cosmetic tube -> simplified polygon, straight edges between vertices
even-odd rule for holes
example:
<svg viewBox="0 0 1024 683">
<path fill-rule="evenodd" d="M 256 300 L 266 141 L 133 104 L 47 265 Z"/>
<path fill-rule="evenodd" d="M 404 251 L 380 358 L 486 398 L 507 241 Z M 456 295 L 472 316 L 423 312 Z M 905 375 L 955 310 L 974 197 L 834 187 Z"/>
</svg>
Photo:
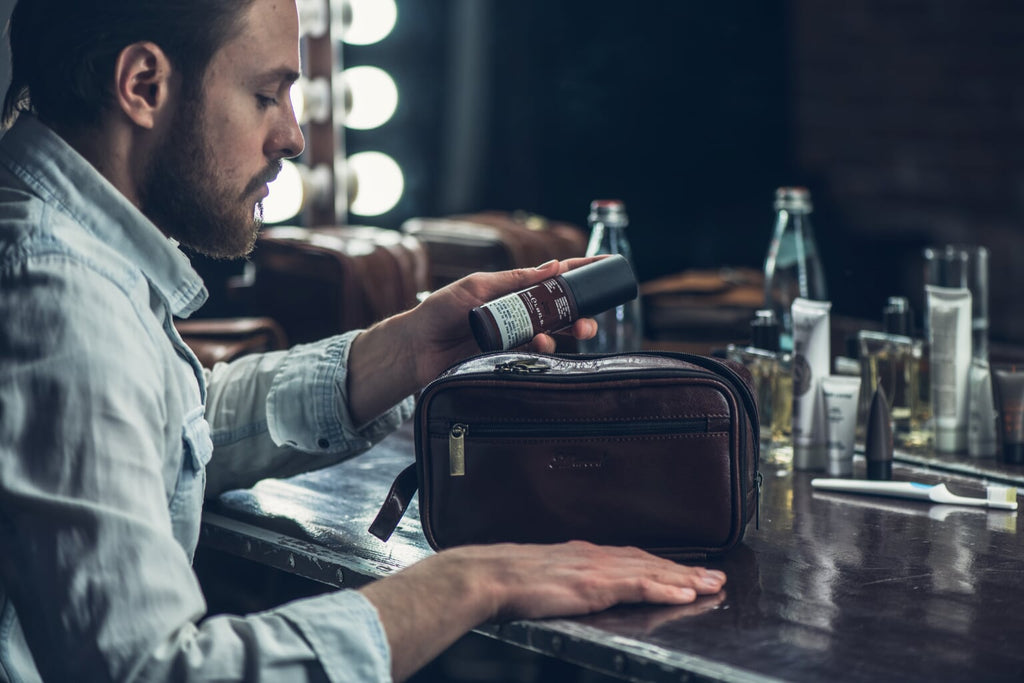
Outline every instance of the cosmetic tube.
<svg viewBox="0 0 1024 683">
<path fill-rule="evenodd" d="M 932 404 L 935 428 L 935 451 L 949 453 L 966 451 L 967 445 L 968 386 L 972 353 L 971 342 L 971 315 L 972 307 L 970 290 L 966 288 L 948 288 L 926 285 L 930 334 Z"/>
<path fill-rule="evenodd" d="M 479 347 L 484 351 L 507 350 L 530 341 L 537 334 L 561 330 L 574 323 L 578 318 L 594 315 L 634 299 L 638 294 L 638 285 L 629 262 L 622 255 L 613 255 L 577 268 L 528 288 L 499 298 L 471 310 L 469 314 L 469 324 Z"/>
<path fill-rule="evenodd" d="M 856 430 L 859 392 L 861 381 L 860 377 L 842 376 L 826 376 L 821 379 L 821 391 L 825 406 L 827 422 L 827 452 L 828 458 L 827 471 L 829 476 L 838 477 L 850 476 L 853 472 L 854 443 Z"/>
<path fill-rule="evenodd" d="M 824 404 L 821 394 L 820 379 L 829 374 L 830 360 L 830 302 L 797 298 L 792 304 L 792 314 L 794 334 L 793 375 L 793 467 L 799 470 L 827 470 L 826 427 Z"/>
<path fill-rule="evenodd" d="M 999 419 L 998 437 L 1002 444 L 1002 460 L 1007 463 L 1024 464 L 1024 372 L 995 368 L 991 374 L 994 391 L 995 404 Z"/>
<path fill-rule="evenodd" d="M 974 358 L 971 363 L 969 383 L 967 451 L 971 457 L 991 457 L 997 454 L 997 425 L 990 368 L 987 360 Z"/>
<path fill-rule="evenodd" d="M 883 387 L 879 385 L 874 392 L 870 406 L 866 431 L 865 446 L 866 473 L 868 479 L 877 480 L 892 480 L 892 465 L 894 450 L 894 444 L 891 417 L 888 406 L 889 402 Z"/>
</svg>

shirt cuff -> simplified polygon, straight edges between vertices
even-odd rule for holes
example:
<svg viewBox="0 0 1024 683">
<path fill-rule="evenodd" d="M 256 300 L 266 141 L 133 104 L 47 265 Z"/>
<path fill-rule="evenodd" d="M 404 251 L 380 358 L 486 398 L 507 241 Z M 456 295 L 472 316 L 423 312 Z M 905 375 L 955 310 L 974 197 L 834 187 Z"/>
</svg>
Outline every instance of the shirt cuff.
<svg viewBox="0 0 1024 683">
<path fill-rule="evenodd" d="M 352 340 L 362 331 L 353 331 L 311 344 L 298 345 L 289 351 L 267 395 L 267 421 L 269 433 L 274 442 L 309 452 L 326 453 L 343 453 L 363 451 L 393 431 L 413 414 L 414 401 L 411 395 L 362 427 L 354 424 L 348 408 L 347 381 L 347 365 Z"/>
<path fill-rule="evenodd" d="M 328 680 L 332 683 L 362 683 L 366 681 L 391 681 L 391 655 L 386 634 L 376 609 L 365 596 L 355 590 L 345 590 L 334 593 L 294 602 L 272 611 L 292 622 L 305 638 L 323 666 Z"/>
</svg>

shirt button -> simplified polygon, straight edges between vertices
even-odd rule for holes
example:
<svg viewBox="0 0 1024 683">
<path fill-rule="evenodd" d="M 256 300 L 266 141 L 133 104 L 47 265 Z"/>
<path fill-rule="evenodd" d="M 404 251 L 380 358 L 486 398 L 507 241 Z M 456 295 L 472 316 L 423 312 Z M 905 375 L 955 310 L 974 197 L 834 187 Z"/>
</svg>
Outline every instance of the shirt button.
<svg viewBox="0 0 1024 683">
<path fill-rule="evenodd" d="M 322 449 L 327 449 L 330 445 L 329 440 L 325 438 L 321 438 L 317 441 L 317 445 Z"/>
</svg>

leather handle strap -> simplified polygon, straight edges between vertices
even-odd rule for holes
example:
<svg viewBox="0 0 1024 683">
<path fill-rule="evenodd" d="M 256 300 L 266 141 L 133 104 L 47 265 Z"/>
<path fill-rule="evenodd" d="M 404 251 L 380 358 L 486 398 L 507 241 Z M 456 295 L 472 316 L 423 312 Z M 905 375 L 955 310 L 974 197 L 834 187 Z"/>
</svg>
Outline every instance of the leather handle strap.
<svg viewBox="0 0 1024 683">
<path fill-rule="evenodd" d="M 369 532 L 382 541 L 386 542 L 394 532 L 405 513 L 418 487 L 416 465 L 412 464 L 406 467 L 395 479 L 380 510 L 369 527 Z"/>
</svg>

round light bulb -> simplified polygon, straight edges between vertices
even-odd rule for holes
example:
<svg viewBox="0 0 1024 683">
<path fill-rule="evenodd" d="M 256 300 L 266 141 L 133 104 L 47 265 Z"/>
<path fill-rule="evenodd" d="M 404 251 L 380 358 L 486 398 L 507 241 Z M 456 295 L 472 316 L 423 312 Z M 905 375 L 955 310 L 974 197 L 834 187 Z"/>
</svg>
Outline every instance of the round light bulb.
<svg viewBox="0 0 1024 683">
<path fill-rule="evenodd" d="M 345 98 L 346 105 L 345 124 L 348 128 L 365 130 L 375 128 L 387 122 L 396 111 L 398 100 L 398 91 L 394 81 L 388 73 L 374 66 L 360 66 L 347 69 L 342 74 L 343 85 L 348 91 L 349 96 Z"/>
<path fill-rule="evenodd" d="M 390 210 L 398 203 L 404 190 L 404 177 L 400 167 L 392 158 L 382 153 L 373 151 L 354 154 L 348 160 L 348 173 L 355 178 L 352 186 L 356 189 L 350 207 L 350 212 L 363 216 L 378 216 Z"/>
<path fill-rule="evenodd" d="M 346 10 L 343 14 L 345 24 L 341 35 L 344 42 L 354 45 L 368 45 L 378 42 L 389 34 L 395 25 L 397 18 L 397 8 L 394 0 L 346 0 Z"/>
<path fill-rule="evenodd" d="M 289 220 L 299 214 L 303 207 L 304 193 L 304 187 L 302 175 L 296 164 L 287 160 L 283 160 L 281 171 L 275 180 L 268 184 L 269 194 L 263 201 L 263 221 L 267 224 L 274 224 Z"/>
<path fill-rule="evenodd" d="M 318 39 L 327 32 L 329 12 L 328 0 L 299 0 L 298 5 L 299 24 L 301 33 Z"/>
</svg>

